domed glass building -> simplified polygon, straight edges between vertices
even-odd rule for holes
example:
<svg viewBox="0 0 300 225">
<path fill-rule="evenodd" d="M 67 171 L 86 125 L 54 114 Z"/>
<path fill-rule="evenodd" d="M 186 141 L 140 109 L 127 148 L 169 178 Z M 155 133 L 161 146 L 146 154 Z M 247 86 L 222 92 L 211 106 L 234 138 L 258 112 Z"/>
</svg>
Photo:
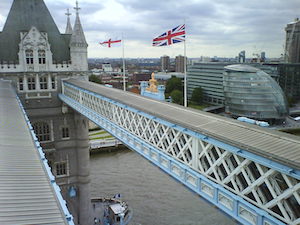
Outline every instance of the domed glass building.
<svg viewBox="0 0 300 225">
<path fill-rule="evenodd" d="M 288 115 L 288 111 L 287 102 L 283 92 L 278 84 L 266 73 L 254 67 L 238 64 L 240 65 L 234 65 L 226 66 L 223 79 L 224 93 L 225 99 L 226 111 L 236 116 L 243 116 L 258 119 L 282 119 Z"/>
</svg>

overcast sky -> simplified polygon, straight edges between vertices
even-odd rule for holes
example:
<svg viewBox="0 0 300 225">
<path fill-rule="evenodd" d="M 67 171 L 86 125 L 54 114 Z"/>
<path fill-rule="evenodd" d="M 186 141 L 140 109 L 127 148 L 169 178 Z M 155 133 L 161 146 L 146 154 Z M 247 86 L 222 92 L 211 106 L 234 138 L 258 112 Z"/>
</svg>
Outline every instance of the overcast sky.
<svg viewBox="0 0 300 225">
<path fill-rule="evenodd" d="M 186 21 L 187 43 L 187 57 L 213 56 L 228 57 L 234 57 L 242 50 L 246 50 L 246 57 L 251 57 L 253 53 L 265 51 L 267 57 L 279 57 L 284 48 L 285 33 L 284 29 L 287 23 L 293 21 L 296 17 L 300 17 L 300 0 L 294 0 L 105 0 L 79 0 L 80 12 L 80 17 L 89 47 L 88 52 L 90 57 L 121 57 L 122 52 L 120 47 L 110 49 L 100 46 L 97 42 L 124 34 L 125 42 L 125 57 L 159 57 L 163 55 L 175 56 L 183 53 L 183 44 L 177 44 L 165 47 L 152 47 L 152 39 L 166 31 Z M 75 14 L 73 8 L 76 0 L 44 0 L 60 31 L 64 32 L 66 24 L 65 10 L 70 7 L 72 13 L 71 20 L 74 24 Z M 13 0 L 0 0 L 0 31 L 2 29 Z"/>
</svg>

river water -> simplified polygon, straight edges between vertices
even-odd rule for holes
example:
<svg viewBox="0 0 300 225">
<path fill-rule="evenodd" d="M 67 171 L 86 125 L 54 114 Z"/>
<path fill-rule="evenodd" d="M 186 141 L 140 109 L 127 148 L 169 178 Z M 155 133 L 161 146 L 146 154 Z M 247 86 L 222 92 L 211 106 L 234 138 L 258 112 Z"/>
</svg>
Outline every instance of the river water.
<svg viewBox="0 0 300 225">
<path fill-rule="evenodd" d="M 123 200 L 127 201 L 129 205 L 133 208 L 133 213 L 132 225 L 219 225 L 229 225 L 236 224 L 236 222 L 209 203 L 204 200 L 155 166 L 136 153 L 130 150 L 108 153 L 103 153 L 91 155 L 90 165 L 91 167 L 91 193 L 92 197 L 111 197 L 120 192 Z"/>
</svg>

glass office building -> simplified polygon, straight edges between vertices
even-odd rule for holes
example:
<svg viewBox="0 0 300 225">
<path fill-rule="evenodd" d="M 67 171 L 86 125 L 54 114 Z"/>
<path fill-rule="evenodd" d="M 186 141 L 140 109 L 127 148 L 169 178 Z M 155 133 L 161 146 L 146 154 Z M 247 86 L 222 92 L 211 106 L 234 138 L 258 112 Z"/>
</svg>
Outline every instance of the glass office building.
<svg viewBox="0 0 300 225">
<path fill-rule="evenodd" d="M 229 65 L 236 64 L 232 62 L 209 62 L 205 63 L 201 63 L 195 63 L 188 66 L 187 76 L 188 94 L 188 99 L 191 100 L 192 93 L 195 88 L 200 87 L 203 89 L 203 101 L 210 104 L 215 105 L 225 105 L 224 98 L 223 81 L 224 71 L 224 67 Z M 276 80 L 278 80 L 278 76 L 277 65 L 263 65 L 256 63 L 251 65 L 264 71 L 270 75 L 270 76 Z"/>
<path fill-rule="evenodd" d="M 295 64 L 293 63 L 287 63 L 283 64 L 283 63 L 278 65 L 278 70 L 280 75 L 279 79 L 279 83 L 288 98 L 292 98 L 294 102 L 300 102 L 300 63 Z"/>
<path fill-rule="evenodd" d="M 226 110 L 228 112 L 235 116 L 243 116 L 251 118 L 268 120 L 266 119 L 282 119 L 288 115 L 288 111 L 287 102 L 283 92 L 278 84 L 266 73 L 261 70 L 251 66 L 245 65 L 231 65 L 225 67 L 224 77 L 223 81 Z"/>
<path fill-rule="evenodd" d="M 191 99 L 192 93 L 195 88 L 200 87 L 203 89 L 203 101 L 215 105 L 224 105 L 223 79 L 224 67 L 232 63 L 213 63 L 194 63 L 193 65 L 189 65 L 187 74 L 188 94 L 188 98 Z"/>
</svg>

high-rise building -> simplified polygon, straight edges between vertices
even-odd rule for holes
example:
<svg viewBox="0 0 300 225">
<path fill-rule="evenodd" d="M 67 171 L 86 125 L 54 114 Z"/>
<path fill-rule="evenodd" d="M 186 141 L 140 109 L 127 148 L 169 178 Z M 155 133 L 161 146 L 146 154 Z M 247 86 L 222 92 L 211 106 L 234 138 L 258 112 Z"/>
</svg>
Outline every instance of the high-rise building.
<svg viewBox="0 0 300 225">
<path fill-rule="evenodd" d="M 300 21 L 297 17 L 294 22 L 288 23 L 285 29 L 286 33 L 285 56 L 285 61 L 291 63 L 300 63 Z"/>
<path fill-rule="evenodd" d="M 76 76 L 86 80 L 88 75 L 87 52 L 87 44 L 79 16 L 79 7 L 76 5 L 76 18 L 73 30 L 68 17 L 66 33 L 61 34 L 43 0 L 14 0 L 3 29 L 0 33 L 0 78 L 11 81 L 28 115 L 37 137 L 45 153 L 52 172 L 56 178 L 56 182 L 60 187 L 64 198 L 67 202 L 68 208 L 73 215 L 75 224 L 91 224 L 90 212 L 91 206 L 90 195 L 88 125 L 87 119 L 67 107 L 59 100 L 58 95 L 61 91 L 61 80 Z M 70 16 L 68 11 L 67 16 Z"/>
<path fill-rule="evenodd" d="M 160 58 L 161 64 L 161 71 L 164 72 L 169 72 L 170 70 L 170 57 L 165 55 Z"/>
<path fill-rule="evenodd" d="M 175 72 L 179 72 L 184 73 L 185 60 L 184 59 L 185 57 L 180 55 L 178 56 L 176 56 L 175 61 Z"/>
<path fill-rule="evenodd" d="M 278 82 L 285 93 L 287 98 L 295 102 L 300 102 L 300 63 L 281 63 L 277 65 L 279 75 L 279 79 Z"/>
<path fill-rule="evenodd" d="M 238 63 L 245 63 L 246 61 L 245 51 L 244 50 L 240 52 L 238 56 Z"/>
<path fill-rule="evenodd" d="M 261 62 L 265 62 L 266 60 L 266 53 L 265 52 L 261 52 L 261 54 L 260 58 Z"/>
</svg>

